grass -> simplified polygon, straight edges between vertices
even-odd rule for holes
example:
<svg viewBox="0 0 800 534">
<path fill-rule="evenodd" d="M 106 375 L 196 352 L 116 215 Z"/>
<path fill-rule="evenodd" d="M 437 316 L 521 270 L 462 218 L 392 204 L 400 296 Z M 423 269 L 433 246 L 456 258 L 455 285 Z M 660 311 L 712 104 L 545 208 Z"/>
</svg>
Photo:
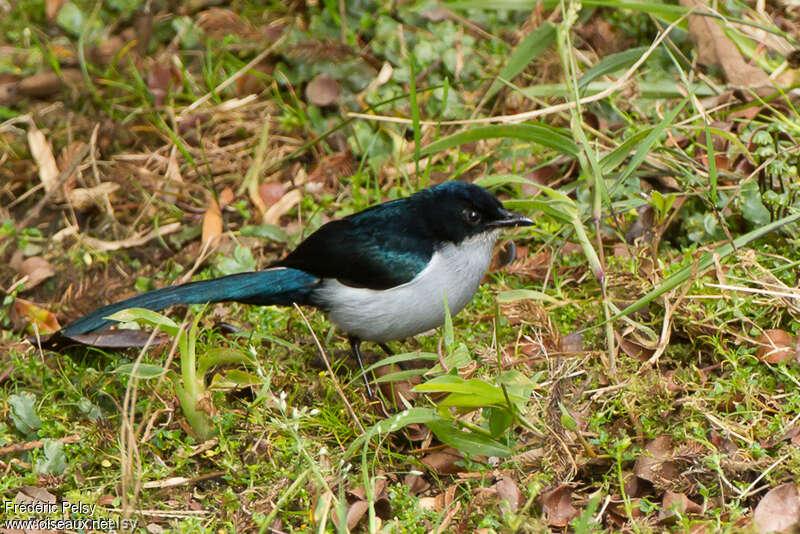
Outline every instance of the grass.
<svg viewBox="0 0 800 534">
<path fill-rule="evenodd" d="M 727 3 L 719 19 L 732 42 L 776 80 L 778 91 L 726 93 L 723 69 L 698 69 L 688 21 L 679 7 L 550 2 L 540 12 L 520 3 L 449 3 L 439 12 L 422 3 L 235 4 L 228 9 L 141 12 L 139 3 L 66 3 L 55 20 L 46 19 L 44 3 L 24 0 L 1 18 L 0 84 L 39 82 L 38 92 L 0 98 L 0 285 L 5 291 L 0 318 L 0 495 L 10 503 L 21 492 L 100 507 L 71 517 L 137 520 L 134 531 L 339 532 L 350 530 L 375 532 L 706 531 L 733 532 L 748 528 L 765 493 L 799 476 L 797 357 L 774 364 L 757 352 L 767 330 L 797 333 L 797 132 L 793 77 L 779 76 L 794 39 L 772 21 L 797 17 L 772 6 L 766 17 L 739 3 Z M 381 401 L 368 399 L 343 337 L 316 311 L 228 304 L 172 311 L 171 321 L 199 325 L 179 349 L 40 351 L 22 341 L 50 317 L 64 323 L 131 292 L 268 265 L 325 222 L 450 178 L 483 183 L 515 209 L 534 216 L 537 225 L 513 236 L 520 253 L 516 262 L 491 273 L 469 306 L 440 331 L 391 345 L 401 359 L 412 358 L 410 371 L 380 369 L 404 381 L 381 382 Z M 28 136 L 32 123 L 44 133 L 60 171 L 84 148 L 77 172 L 46 197 Z M 194 416 L 178 398 L 191 375 L 188 342 L 199 364 L 224 354 L 240 354 L 248 363 L 214 365 L 193 392 Z M 322 72 L 339 84 L 339 102 L 321 108 L 309 103 L 306 86 Z M 33 287 L 18 263 L 26 257 L 45 260 L 54 274 Z M 88 189 L 113 182 L 117 191 L 81 206 L 67 191 Z M 49 90 L 35 75 L 80 71 L 77 83 Z M 223 233 L 208 230 L 212 198 L 221 206 Z M 139 242 L 142 235 L 178 223 L 174 233 Z M 769 32 L 762 51 L 750 31 L 756 24 Z M 265 221 L 261 208 L 279 199 L 287 203 Z M 369 365 L 386 358 L 367 344 Z M 505 123 L 521 112 L 530 114 L 523 123 Z M 243 68 L 266 49 L 263 62 Z M 0 511 L 1 519 L 25 517 Z"/>
</svg>

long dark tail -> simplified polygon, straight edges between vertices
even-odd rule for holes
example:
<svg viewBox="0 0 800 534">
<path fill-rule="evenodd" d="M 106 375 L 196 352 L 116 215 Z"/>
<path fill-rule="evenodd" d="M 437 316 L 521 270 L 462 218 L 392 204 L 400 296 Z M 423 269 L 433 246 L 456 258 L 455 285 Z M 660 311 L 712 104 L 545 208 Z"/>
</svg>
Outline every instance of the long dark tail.
<svg viewBox="0 0 800 534">
<path fill-rule="evenodd" d="M 192 304 L 233 301 L 259 305 L 275 305 L 308 304 L 310 293 L 319 282 L 318 278 L 301 270 L 278 267 L 261 271 L 237 274 L 210 280 L 197 281 L 147 292 L 100 308 L 61 329 L 60 334 L 71 336 L 90 333 L 107 327 L 115 323 L 105 318 L 119 311 L 136 307 L 156 311 L 178 304 Z"/>
</svg>

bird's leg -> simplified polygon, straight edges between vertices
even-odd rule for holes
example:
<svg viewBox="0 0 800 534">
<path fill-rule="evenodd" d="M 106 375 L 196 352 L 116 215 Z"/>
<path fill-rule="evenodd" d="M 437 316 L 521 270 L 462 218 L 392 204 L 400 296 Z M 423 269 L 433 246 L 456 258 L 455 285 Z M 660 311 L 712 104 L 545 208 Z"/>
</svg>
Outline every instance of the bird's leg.
<svg viewBox="0 0 800 534">
<path fill-rule="evenodd" d="M 380 343 L 379 346 L 388 356 L 392 356 L 395 354 L 391 349 L 386 343 Z M 408 368 L 405 362 L 397 362 L 397 365 L 404 371 L 408 370 Z"/>
<path fill-rule="evenodd" d="M 369 380 L 365 372 L 360 353 L 360 348 L 361 340 L 354 337 L 350 337 L 349 340 L 351 346 L 351 350 L 353 355 L 357 361 L 364 381 L 367 394 L 369 398 L 373 398 L 373 393 L 369 384 Z"/>
</svg>

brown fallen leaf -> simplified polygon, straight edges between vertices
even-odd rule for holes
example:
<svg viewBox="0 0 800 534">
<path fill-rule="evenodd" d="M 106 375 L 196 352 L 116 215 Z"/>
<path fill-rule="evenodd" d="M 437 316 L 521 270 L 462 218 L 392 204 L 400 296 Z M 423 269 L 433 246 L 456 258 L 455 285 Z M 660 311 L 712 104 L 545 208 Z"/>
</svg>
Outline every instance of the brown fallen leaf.
<svg viewBox="0 0 800 534">
<path fill-rule="evenodd" d="M 663 497 L 661 508 L 658 515 L 658 520 L 660 524 L 671 524 L 675 522 L 686 513 L 697 514 L 701 512 L 703 507 L 692 501 L 683 493 L 677 493 L 670 491 L 666 491 Z"/>
<path fill-rule="evenodd" d="M 25 290 L 31 289 L 56 273 L 48 261 L 38 256 L 33 256 L 22 261 L 18 270 L 19 274 L 29 277 L 25 285 Z"/>
<path fill-rule="evenodd" d="M 45 11 L 46 17 L 48 21 L 55 21 L 58 14 L 65 0 L 45 0 Z"/>
<path fill-rule="evenodd" d="M 339 84 L 331 75 L 322 73 L 318 75 L 307 85 L 305 93 L 307 100 L 313 104 L 320 107 L 332 105 L 338 100 L 339 94 Z"/>
<path fill-rule="evenodd" d="M 221 235 L 223 230 L 223 222 L 220 208 L 216 201 L 212 199 L 209 203 L 209 205 L 204 214 L 202 226 L 202 242 L 205 246 L 206 243 L 211 243 Z"/>
<path fill-rule="evenodd" d="M 522 494 L 514 480 L 509 477 L 501 477 L 499 481 L 493 486 L 496 490 L 498 499 L 507 505 L 508 511 L 515 513 L 519 508 L 522 498 Z M 500 507 L 503 511 L 507 510 L 503 507 Z"/>
<path fill-rule="evenodd" d="M 793 481 L 773 488 L 764 496 L 756 507 L 753 516 L 753 523 L 756 532 L 760 534 L 790 532 L 795 532 L 800 525 L 800 496 L 797 485 Z"/>
<path fill-rule="evenodd" d="M 225 187 L 219 195 L 219 204 L 221 209 L 232 203 L 235 199 L 235 194 L 231 187 Z"/>
<path fill-rule="evenodd" d="M 689 35 L 695 45 L 699 63 L 710 66 L 717 65 L 721 68 L 729 84 L 740 87 L 771 87 L 772 83 L 767 74 L 761 69 L 747 63 L 736 46 L 726 35 L 717 18 L 692 14 L 688 16 Z M 707 11 L 705 2 L 698 0 L 680 0 L 680 4 L 687 9 L 703 12 Z"/>
<path fill-rule="evenodd" d="M 781 329 L 772 329 L 765 331 L 756 341 L 758 345 L 756 356 L 759 360 L 769 363 L 777 363 L 796 358 L 797 354 L 795 348 L 795 337 Z"/>
<path fill-rule="evenodd" d="M 410 473 L 405 476 L 403 482 L 408 488 L 409 494 L 413 495 L 417 495 L 425 491 L 430 488 L 430 483 L 426 481 L 424 477 L 420 475 Z"/>
<path fill-rule="evenodd" d="M 658 485 L 664 485 L 676 480 L 679 474 L 677 464 L 672 460 L 674 449 L 670 436 L 663 435 L 656 438 L 648 443 L 645 447 L 644 452 L 636 461 L 634 467 L 634 472 L 638 477 Z"/>
<path fill-rule="evenodd" d="M 439 475 L 455 474 L 465 469 L 461 466 L 456 465 L 456 462 L 462 461 L 463 457 L 456 449 L 448 447 L 448 448 L 431 453 L 421 459 L 421 462 L 432 471 Z"/>
<path fill-rule="evenodd" d="M 543 493 L 541 497 L 542 506 L 548 525 L 558 527 L 566 527 L 574 519 L 579 515 L 579 511 L 572 505 L 572 487 L 563 485 Z"/>
<path fill-rule="evenodd" d="M 46 193 L 50 193 L 57 185 L 57 179 L 59 172 L 51 146 L 45 135 L 32 122 L 28 131 L 28 142 L 32 156 L 38 168 L 39 177 Z"/>
<path fill-rule="evenodd" d="M 268 182 L 258 185 L 258 194 L 265 208 L 269 208 L 280 200 L 284 196 L 286 189 L 282 183 L 278 182 Z"/>
<path fill-rule="evenodd" d="M 69 68 L 62 69 L 60 74 L 50 71 L 38 73 L 27 77 L 21 80 L 16 86 L 15 90 L 18 95 L 26 97 L 41 98 L 47 98 L 58 93 L 68 86 L 75 86 L 83 80 L 83 76 L 80 70 L 76 69 Z"/>
<path fill-rule="evenodd" d="M 153 97 L 156 106 L 162 106 L 166 101 L 166 97 L 171 87 L 177 86 L 181 83 L 182 77 L 180 72 L 168 59 L 161 62 L 153 61 L 150 66 L 147 79 L 147 87 Z"/>
<path fill-rule="evenodd" d="M 40 307 L 33 302 L 25 299 L 17 298 L 14 302 L 13 308 L 15 313 L 29 323 L 28 331 L 33 334 L 39 333 L 43 334 L 55 332 L 61 329 L 55 314 L 45 309 Z"/>
<path fill-rule="evenodd" d="M 643 346 L 627 339 L 615 330 L 614 333 L 615 338 L 621 350 L 630 357 L 642 361 L 647 361 L 652 357 L 655 352 L 654 350 Z"/>
</svg>

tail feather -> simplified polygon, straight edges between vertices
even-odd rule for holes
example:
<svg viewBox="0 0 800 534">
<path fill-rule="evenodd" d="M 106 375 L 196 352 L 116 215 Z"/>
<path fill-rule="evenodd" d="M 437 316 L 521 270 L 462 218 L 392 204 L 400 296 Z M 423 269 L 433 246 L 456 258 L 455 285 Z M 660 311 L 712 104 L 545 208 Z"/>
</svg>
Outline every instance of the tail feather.
<svg viewBox="0 0 800 534">
<path fill-rule="evenodd" d="M 311 292 L 319 282 L 318 278 L 301 270 L 278 267 L 261 271 L 237 274 L 210 280 L 197 281 L 147 292 L 100 308 L 64 327 L 60 333 L 66 336 L 85 334 L 108 327 L 115 322 L 105 318 L 119 311 L 136 307 L 156 311 L 175 305 L 234 301 L 259 305 L 275 305 L 308 304 Z"/>
</svg>

